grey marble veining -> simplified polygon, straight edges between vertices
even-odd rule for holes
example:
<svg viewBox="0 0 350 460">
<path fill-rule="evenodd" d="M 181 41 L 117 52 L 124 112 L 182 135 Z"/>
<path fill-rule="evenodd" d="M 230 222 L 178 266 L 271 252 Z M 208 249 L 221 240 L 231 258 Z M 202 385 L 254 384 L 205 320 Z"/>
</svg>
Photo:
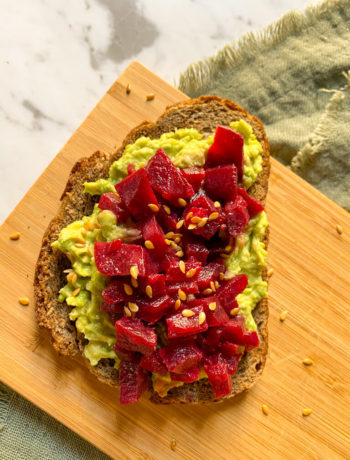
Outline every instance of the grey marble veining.
<svg viewBox="0 0 350 460">
<path fill-rule="evenodd" d="M 265 26 L 292 8 L 302 10 L 310 0 L 73 0 L 1 0 L 0 7 L 0 145 L 0 222 L 5 218 L 52 159 L 63 144 L 131 60 L 137 59 L 171 83 L 175 83 L 180 72 L 192 62 L 213 54 L 225 44 L 239 37 L 247 31 L 253 31 Z"/>
</svg>

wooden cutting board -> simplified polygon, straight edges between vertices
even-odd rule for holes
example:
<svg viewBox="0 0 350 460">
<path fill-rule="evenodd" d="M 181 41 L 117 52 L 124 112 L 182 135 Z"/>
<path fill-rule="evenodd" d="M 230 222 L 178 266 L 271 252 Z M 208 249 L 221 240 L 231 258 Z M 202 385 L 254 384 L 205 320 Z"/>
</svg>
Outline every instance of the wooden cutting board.
<svg viewBox="0 0 350 460">
<path fill-rule="evenodd" d="M 350 301 L 350 215 L 273 159 L 267 210 L 271 228 L 269 264 L 274 270 L 269 290 L 270 308 L 269 332 L 270 340 L 269 356 L 263 376 L 248 393 L 220 404 L 203 406 L 154 406 L 145 399 L 133 406 L 119 406 L 117 391 L 100 383 L 79 363 L 56 355 L 45 335 L 36 326 L 32 289 L 34 268 L 44 230 L 57 211 L 60 197 L 72 165 L 80 158 L 91 154 L 98 149 L 111 152 L 118 146 L 129 130 L 145 119 L 155 120 L 168 104 L 183 100 L 185 96 L 136 62 L 129 66 L 67 143 L 2 226 L 0 232 L 0 305 L 1 313 L 0 346 L 0 378 L 5 383 L 111 456 L 124 459 L 218 458 L 229 459 L 325 459 L 350 458 Z M 29 296 L 31 305 L 23 307 L 18 302 L 19 296 Z M 311 357 L 315 364 L 307 368 L 301 363 L 305 357 Z M 15 231 L 22 233 L 19 241 L 10 241 L 9 237 Z M 288 310 L 289 314 L 283 324 L 279 319 L 282 310 Z M 313 410 L 309 418 L 301 415 L 305 406 Z M 146 94 L 153 92 L 156 96 L 153 101 L 146 101 Z M 262 413 L 262 403 L 270 408 L 268 416 Z M 131 95 L 125 95 L 126 83 L 131 83 Z M 340 236 L 335 229 L 338 224 L 344 228 Z M 171 440 L 176 440 L 175 451 L 170 448 Z"/>
</svg>

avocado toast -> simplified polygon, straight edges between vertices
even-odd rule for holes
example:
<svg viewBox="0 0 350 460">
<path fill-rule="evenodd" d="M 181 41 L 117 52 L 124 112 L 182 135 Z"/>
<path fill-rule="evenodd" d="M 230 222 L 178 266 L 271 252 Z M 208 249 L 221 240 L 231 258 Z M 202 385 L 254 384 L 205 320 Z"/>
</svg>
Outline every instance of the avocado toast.
<svg viewBox="0 0 350 460">
<path fill-rule="evenodd" d="M 100 301 L 101 290 L 98 285 L 98 273 L 92 284 L 91 263 L 92 254 L 79 256 L 79 251 L 84 254 L 86 241 L 75 232 L 73 262 L 80 262 L 78 285 L 74 281 L 75 272 L 71 271 L 72 254 L 65 245 L 65 237 L 60 232 L 68 226 L 92 214 L 99 197 L 91 193 L 107 194 L 112 192 L 108 180 L 110 166 L 128 150 L 128 145 L 133 145 L 141 138 L 159 139 L 163 134 L 182 130 L 196 130 L 205 137 L 194 135 L 205 155 L 210 143 L 204 148 L 206 136 L 213 135 L 218 125 L 229 126 L 232 122 L 241 123 L 241 130 L 249 130 L 244 122 L 250 126 L 259 144 L 260 168 L 248 172 L 246 186 L 250 195 L 264 203 L 267 191 L 269 168 L 269 147 L 263 127 L 258 120 L 230 101 L 208 96 L 174 105 L 166 110 L 156 123 L 144 123 L 129 133 L 120 149 L 114 154 L 108 155 L 97 152 L 89 158 L 81 160 L 73 168 L 63 195 L 59 214 L 51 223 L 45 235 L 36 270 L 35 285 L 36 308 L 39 324 L 51 331 L 54 346 L 59 353 L 79 357 L 99 379 L 111 385 L 117 385 L 119 375 L 117 358 L 114 349 L 115 340 L 113 324 L 107 320 L 101 327 L 99 338 L 104 337 L 106 344 L 86 337 L 96 337 L 96 330 L 89 331 L 92 319 L 80 314 L 84 300 L 87 290 L 85 281 L 97 289 Z M 250 387 L 262 371 L 267 351 L 267 323 L 268 311 L 266 298 L 261 298 L 251 313 L 259 336 L 259 346 L 244 354 L 239 361 L 237 371 L 234 375 L 234 385 L 228 396 L 233 396 Z M 150 383 L 151 401 L 159 403 L 184 402 L 206 402 L 221 399 L 213 394 L 212 386 L 204 374 L 193 382 L 171 387 L 168 392 L 152 390 L 155 382 Z M 122 233 L 108 233 L 116 222 L 110 222 L 111 214 L 105 213 L 99 225 L 106 232 L 107 239 L 122 238 L 125 243 L 137 237 L 137 226 L 125 225 Z M 155 142 L 154 150 L 148 158 L 141 157 L 139 166 L 135 153 L 121 166 L 113 168 L 116 182 L 124 178 L 127 173 L 122 169 L 131 164 L 142 167 L 160 145 Z M 178 166 L 200 166 L 200 160 L 195 158 L 196 149 L 181 149 L 181 156 L 177 158 Z M 85 218 L 88 235 L 100 232 L 100 228 L 93 229 L 89 228 L 97 220 Z M 263 245 L 267 246 L 268 236 L 267 231 L 261 236 Z M 171 157 L 171 148 L 167 151 L 168 141 L 161 146 Z M 266 270 L 261 263 L 262 278 L 266 281 Z M 81 273 L 86 274 L 86 280 L 81 280 Z M 91 244 L 95 244 L 94 237 L 90 236 Z M 71 242 L 72 233 L 66 237 Z M 165 332 L 157 331 L 159 337 Z M 86 190 L 90 193 L 83 193 L 84 184 Z M 102 324 L 106 317 L 105 313 L 102 317 Z M 266 229 L 266 222 L 260 229 Z"/>
</svg>

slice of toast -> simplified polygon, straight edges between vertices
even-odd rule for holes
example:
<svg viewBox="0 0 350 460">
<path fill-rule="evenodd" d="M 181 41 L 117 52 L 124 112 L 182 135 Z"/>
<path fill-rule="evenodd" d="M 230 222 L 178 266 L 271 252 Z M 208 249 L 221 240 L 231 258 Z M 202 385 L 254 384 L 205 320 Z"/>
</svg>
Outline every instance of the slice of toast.
<svg viewBox="0 0 350 460">
<path fill-rule="evenodd" d="M 100 178 L 107 178 L 110 165 L 121 156 L 126 145 L 135 142 L 141 135 L 157 139 L 162 133 L 172 131 L 177 128 L 194 128 L 204 134 L 212 134 L 218 125 L 227 125 L 232 121 L 243 119 L 251 125 L 256 136 L 263 148 L 263 169 L 254 185 L 249 190 L 250 194 L 264 203 L 267 195 L 270 166 L 269 155 L 269 145 L 262 122 L 231 101 L 214 96 L 203 96 L 197 99 L 191 99 L 168 107 L 155 123 L 145 122 L 134 129 L 127 135 L 121 147 L 113 154 L 96 153 L 77 162 L 71 172 L 61 199 L 62 201 L 58 214 L 51 222 L 44 235 L 35 273 L 34 286 L 37 319 L 40 326 L 46 328 L 51 332 L 54 348 L 61 354 L 76 357 L 85 364 L 98 379 L 112 386 L 118 385 L 118 372 L 113 366 L 113 360 L 105 359 L 100 361 L 97 366 L 91 366 L 83 354 L 85 338 L 77 332 L 74 323 L 69 318 L 70 307 L 65 303 L 58 302 L 58 291 L 66 282 L 63 270 L 70 267 L 69 261 L 62 252 L 51 247 L 51 243 L 57 239 L 62 228 L 92 212 L 96 199 L 83 192 L 83 183 L 87 181 L 95 181 Z M 253 315 L 258 327 L 260 345 L 245 355 L 241 360 L 234 381 L 233 392 L 228 397 L 234 396 L 249 388 L 261 374 L 265 363 L 267 352 L 267 331 L 268 309 L 267 299 L 263 299 L 255 308 Z M 155 403 L 197 403 L 215 401 L 212 390 L 207 378 L 196 382 L 171 389 L 166 397 L 161 397 L 151 389 L 151 401 Z M 268 244 L 268 233 L 266 233 L 264 243 Z M 267 281 L 266 269 L 262 277 Z"/>
</svg>

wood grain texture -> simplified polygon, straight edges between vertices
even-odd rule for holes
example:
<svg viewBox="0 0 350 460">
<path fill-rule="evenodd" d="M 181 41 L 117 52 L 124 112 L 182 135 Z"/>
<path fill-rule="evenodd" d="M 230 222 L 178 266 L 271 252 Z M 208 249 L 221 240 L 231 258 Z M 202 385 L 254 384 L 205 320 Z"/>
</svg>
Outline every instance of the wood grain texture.
<svg viewBox="0 0 350 460">
<path fill-rule="evenodd" d="M 119 406 L 117 392 L 97 381 L 80 363 L 56 355 L 44 333 L 38 330 L 34 314 L 32 288 L 33 271 L 43 233 L 49 221 L 57 212 L 60 197 L 70 170 L 75 161 L 98 150 L 113 151 L 120 143 L 129 130 L 145 119 L 153 120 L 170 104 L 182 100 L 186 97 L 139 64 L 134 62 L 119 78 L 67 143 L 2 226 L 0 232 L 0 307 L 1 311 L 0 344 L 0 379 L 8 385 L 114 458 L 129 459 L 199 458 L 250 459 L 282 458 L 287 459 L 332 459 L 349 458 L 350 452 L 350 320 L 350 217 L 347 213 L 277 162 L 273 160 L 267 209 L 271 228 L 269 264 L 274 270 L 269 289 L 270 309 L 269 331 L 270 341 L 269 357 L 263 376 L 249 392 L 221 404 L 195 407 L 189 406 L 155 406 L 144 400 L 133 406 Z M 20 306 L 17 299 L 26 295 L 32 300 L 28 307 Z M 9 235 L 15 231 L 22 233 L 19 241 L 10 241 Z M 310 356 L 315 364 L 306 368 L 301 361 Z M 304 407 L 310 407 L 313 412 L 308 418 L 301 415 Z M 157 95 L 153 101 L 146 102 L 146 94 L 152 92 Z M 279 317 L 282 310 L 290 311 L 282 324 Z M 269 415 L 263 415 L 261 404 L 269 405 Z M 336 224 L 342 225 L 344 232 L 340 236 L 336 231 Z M 128 82 L 132 87 L 131 95 L 126 95 L 125 87 Z M 176 439 L 175 452 L 170 447 L 171 439 Z"/>
</svg>

